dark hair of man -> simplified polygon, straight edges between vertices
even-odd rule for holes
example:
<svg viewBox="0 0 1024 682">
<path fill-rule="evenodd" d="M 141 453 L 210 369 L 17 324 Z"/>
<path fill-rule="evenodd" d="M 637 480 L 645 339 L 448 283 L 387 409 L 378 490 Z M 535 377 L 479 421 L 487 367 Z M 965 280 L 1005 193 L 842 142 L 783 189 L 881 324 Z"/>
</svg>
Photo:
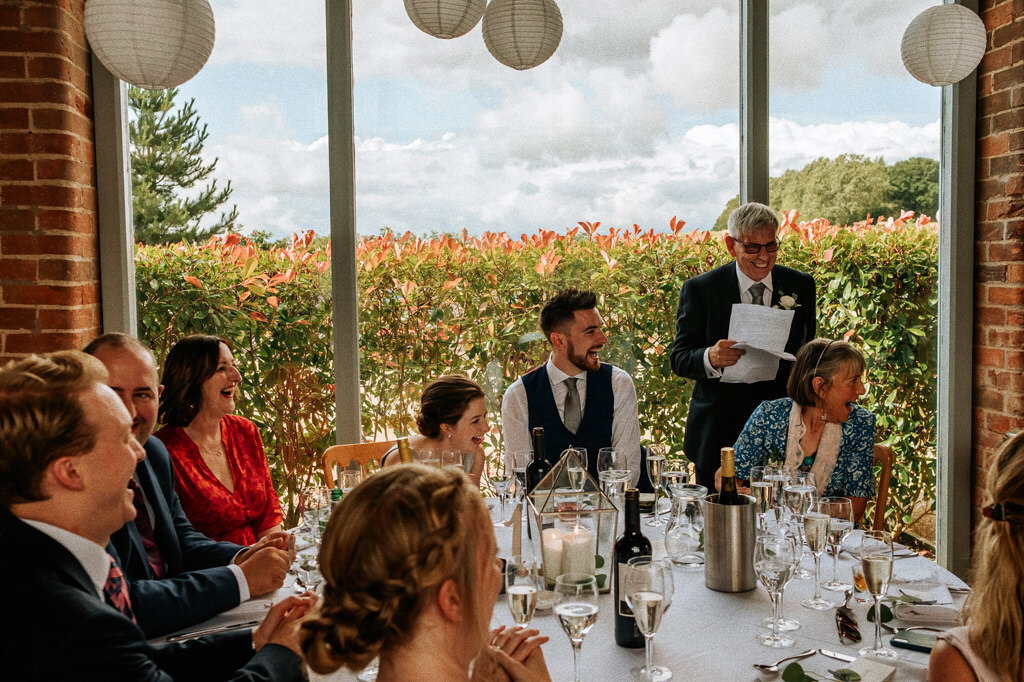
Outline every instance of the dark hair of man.
<svg viewBox="0 0 1024 682">
<path fill-rule="evenodd" d="M 95 426 L 89 422 L 80 402 L 80 394 L 95 385 L 106 383 L 108 376 L 105 367 L 95 358 L 78 351 L 62 351 L 44 355 L 32 355 L 9 363 L 0 370 L 0 507 L 7 508 L 12 504 L 35 502 L 46 499 L 41 487 L 43 475 L 52 462 L 62 457 L 86 453 L 94 447 L 96 436 Z"/>
<path fill-rule="evenodd" d="M 82 351 L 93 356 L 102 348 L 107 346 L 118 349 L 131 348 L 143 351 L 152 354 L 150 349 L 144 344 L 133 336 L 119 332 L 110 332 L 101 335 L 92 340 Z"/>
<path fill-rule="evenodd" d="M 485 396 L 482 388 L 476 383 L 461 375 L 446 375 L 432 382 L 424 391 L 421 397 L 420 405 L 415 417 L 418 429 L 424 437 L 435 439 L 441 435 L 441 424 L 455 424 L 461 419 L 471 401 Z"/>
<path fill-rule="evenodd" d="M 161 381 L 164 387 L 159 407 L 158 420 L 167 426 L 187 427 L 199 412 L 202 402 L 202 384 L 216 372 L 220 357 L 220 344 L 223 343 L 231 348 L 230 342 L 220 337 L 208 335 L 190 335 L 177 342 L 171 349 L 167 356 Z"/>
<path fill-rule="evenodd" d="M 552 332 L 565 333 L 575 320 L 574 313 L 578 310 L 589 310 L 597 307 L 597 297 L 595 292 L 569 288 L 560 291 L 545 304 L 540 315 L 540 326 L 543 333 L 549 340 Z"/>
<path fill-rule="evenodd" d="M 813 378 L 822 376 L 827 386 L 841 372 L 853 371 L 859 374 L 864 372 L 866 365 L 864 357 L 860 350 L 848 342 L 821 338 L 817 338 L 805 344 L 798 350 L 793 368 L 787 382 L 787 393 L 795 402 L 803 407 L 812 407 L 817 405 L 819 399 L 813 385 Z"/>
</svg>

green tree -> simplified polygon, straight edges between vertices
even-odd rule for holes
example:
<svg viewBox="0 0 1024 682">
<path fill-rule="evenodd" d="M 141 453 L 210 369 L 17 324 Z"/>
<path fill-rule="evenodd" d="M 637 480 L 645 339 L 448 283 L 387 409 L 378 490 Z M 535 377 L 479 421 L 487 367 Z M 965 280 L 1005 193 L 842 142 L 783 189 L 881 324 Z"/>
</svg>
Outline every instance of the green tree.
<svg viewBox="0 0 1024 682">
<path fill-rule="evenodd" d="M 797 209 L 804 219 L 825 218 L 833 224 L 842 225 L 862 220 L 868 216 L 891 215 L 898 209 L 891 200 L 892 188 L 884 161 L 880 158 L 873 160 L 861 155 L 844 154 L 832 159 L 820 157 L 798 171 L 788 170 L 781 177 L 770 179 L 771 206 L 778 211 Z"/>
<path fill-rule="evenodd" d="M 236 226 L 237 206 L 232 206 L 231 212 L 222 212 L 215 223 L 201 226 L 202 220 L 228 200 L 232 191 L 230 180 L 224 188 L 218 188 L 216 180 L 207 181 L 214 170 L 218 159 L 205 164 L 201 154 L 208 135 L 206 124 L 201 125 L 192 99 L 178 110 L 174 103 L 178 88 L 156 91 L 129 86 L 128 95 L 132 118 L 129 124 L 135 240 L 148 244 L 170 243 L 183 240 L 202 241 Z"/>
<path fill-rule="evenodd" d="M 724 209 L 715 222 L 713 229 L 716 230 L 724 230 L 728 228 L 728 217 L 739 205 L 739 196 L 737 195 L 728 201 Z"/>
<path fill-rule="evenodd" d="M 889 180 L 893 188 L 891 196 L 892 201 L 897 209 L 912 210 L 918 215 L 923 214 L 934 217 L 938 211 L 939 179 L 939 164 L 938 160 L 922 157 L 914 157 L 894 164 L 888 168 Z"/>
</svg>

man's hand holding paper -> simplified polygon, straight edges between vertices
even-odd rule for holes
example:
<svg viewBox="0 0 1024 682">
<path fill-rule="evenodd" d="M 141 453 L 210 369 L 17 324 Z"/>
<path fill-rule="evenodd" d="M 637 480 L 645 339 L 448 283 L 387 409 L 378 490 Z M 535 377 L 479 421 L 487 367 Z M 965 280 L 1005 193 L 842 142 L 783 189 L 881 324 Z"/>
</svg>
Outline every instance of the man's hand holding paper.
<svg viewBox="0 0 1024 682">
<path fill-rule="evenodd" d="M 784 351 L 796 311 L 741 303 L 732 305 L 728 337 L 740 340 L 730 347 L 730 351 L 745 351 L 734 364 L 724 368 L 721 381 L 727 383 L 752 383 L 771 380 L 776 377 L 781 359 L 793 361 L 795 356 Z"/>
</svg>

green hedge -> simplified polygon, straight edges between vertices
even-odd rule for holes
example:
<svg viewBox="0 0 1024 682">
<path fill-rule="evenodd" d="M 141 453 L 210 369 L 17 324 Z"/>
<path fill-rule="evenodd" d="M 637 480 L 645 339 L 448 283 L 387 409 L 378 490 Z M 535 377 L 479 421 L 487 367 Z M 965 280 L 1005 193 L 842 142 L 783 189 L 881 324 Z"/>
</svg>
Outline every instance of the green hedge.
<svg viewBox="0 0 1024 682">
<path fill-rule="evenodd" d="M 421 237 L 386 232 L 358 243 L 363 430 L 368 438 L 412 429 L 412 408 L 425 384 L 443 372 L 463 372 L 485 386 L 493 420 L 497 422 L 502 391 L 518 376 L 544 361 L 548 347 L 536 328 L 540 307 L 550 292 L 570 285 L 597 289 L 609 339 L 601 357 L 631 372 L 637 387 L 642 431 L 649 440 L 668 442 L 679 455 L 691 385 L 671 373 L 668 354 L 673 340 L 678 291 L 684 279 L 730 260 L 719 233 L 683 230 L 683 222 L 672 219 L 668 231 L 600 228 L 600 223 L 584 223 L 562 234 L 546 230 L 516 240 L 504 234 Z M 246 380 L 240 413 L 260 424 L 276 481 L 290 514 L 294 493 L 317 477 L 316 456 L 333 441 L 333 379 L 331 339 L 329 250 L 307 234 L 284 248 L 260 247 L 233 234 L 201 245 L 140 246 L 136 260 L 141 335 L 162 359 L 173 342 L 187 333 L 217 333 L 232 340 Z M 820 336 L 851 336 L 868 355 L 870 391 L 861 404 L 878 414 L 879 440 L 892 446 L 897 455 L 887 519 L 894 531 L 905 527 L 918 503 L 931 501 L 934 489 L 936 269 L 937 229 L 927 218 L 880 221 L 837 227 L 820 220 L 797 224 L 788 214 L 781 230 L 780 262 L 813 273 L 818 284 Z"/>
</svg>

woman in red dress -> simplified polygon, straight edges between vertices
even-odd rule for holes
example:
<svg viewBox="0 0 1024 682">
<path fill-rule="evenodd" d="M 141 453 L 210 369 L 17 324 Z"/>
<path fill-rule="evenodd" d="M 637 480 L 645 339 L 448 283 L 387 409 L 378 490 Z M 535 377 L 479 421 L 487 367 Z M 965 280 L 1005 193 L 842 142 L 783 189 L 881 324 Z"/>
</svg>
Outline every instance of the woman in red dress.
<svg viewBox="0 0 1024 682">
<path fill-rule="evenodd" d="M 235 395 L 242 378 L 227 341 L 214 336 L 193 335 L 180 340 L 171 350 L 165 362 L 159 418 L 166 425 L 155 434 L 166 446 L 174 461 L 175 485 L 184 510 L 192 525 L 210 538 L 247 545 L 270 533 L 281 529 L 283 518 L 278 497 L 273 487 L 261 439 L 256 426 L 248 420 L 232 414 L 235 408 Z"/>
</svg>

